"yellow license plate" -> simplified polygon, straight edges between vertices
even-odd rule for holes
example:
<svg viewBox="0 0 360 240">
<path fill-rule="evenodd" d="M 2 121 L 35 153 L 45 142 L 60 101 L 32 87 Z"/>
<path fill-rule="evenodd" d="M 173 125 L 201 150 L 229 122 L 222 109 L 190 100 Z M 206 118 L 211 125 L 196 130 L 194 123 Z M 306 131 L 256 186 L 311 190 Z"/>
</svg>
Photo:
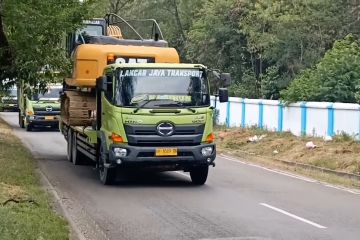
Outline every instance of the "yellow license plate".
<svg viewBox="0 0 360 240">
<path fill-rule="evenodd" d="M 156 153 L 155 155 L 159 157 L 164 156 L 177 156 L 178 154 L 178 152 L 176 148 L 158 148 L 157 150 L 156 148 Z"/>
<path fill-rule="evenodd" d="M 45 116 L 45 120 L 54 120 L 54 116 Z"/>
</svg>

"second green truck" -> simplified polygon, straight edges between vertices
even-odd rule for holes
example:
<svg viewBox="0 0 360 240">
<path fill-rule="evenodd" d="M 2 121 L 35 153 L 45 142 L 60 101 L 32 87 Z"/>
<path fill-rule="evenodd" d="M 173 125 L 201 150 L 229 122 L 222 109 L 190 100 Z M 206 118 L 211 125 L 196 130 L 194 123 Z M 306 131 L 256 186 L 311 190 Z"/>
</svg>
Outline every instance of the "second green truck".
<svg viewBox="0 0 360 240">
<path fill-rule="evenodd" d="M 40 127 L 50 127 L 58 130 L 59 123 L 60 111 L 60 93 L 62 90 L 62 85 L 53 84 L 49 84 L 45 89 L 40 89 L 36 87 L 31 87 L 25 84 L 20 83 L 18 90 L 18 101 L 19 111 L 18 116 L 19 126 L 26 129 L 27 131 L 31 131 L 35 128 Z"/>
</svg>

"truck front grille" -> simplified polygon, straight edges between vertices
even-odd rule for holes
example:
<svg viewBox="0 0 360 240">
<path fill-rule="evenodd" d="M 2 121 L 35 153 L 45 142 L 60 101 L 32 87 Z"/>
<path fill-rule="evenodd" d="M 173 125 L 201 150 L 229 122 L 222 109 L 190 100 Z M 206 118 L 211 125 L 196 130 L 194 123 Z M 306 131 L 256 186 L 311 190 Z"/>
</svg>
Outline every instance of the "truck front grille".
<svg viewBox="0 0 360 240">
<path fill-rule="evenodd" d="M 125 129 L 127 136 L 129 145 L 138 146 L 192 146 L 200 144 L 202 139 L 205 126 L 204 123 L 200 125 L 177 125 L 174 129 L 174 133 L 170 136 L 160 136 L 157 131 L 157 125 L 125 125 Z"/>
<path fill-rule="evenodd" d="M 60 111 L 48 111 L 50 112 L 44 111 L 34 111 L 34 115 L 39 116 L 53 116 L 60 115 Z"/>
<path fill-rule="evenodd" d="M 60 115 L 60 108 L 58 107 L 35 107 L 33 108 L 34 112 L 34 115 L 41 116 L 49 116 Z"/>
<path fill-rule="evenodd" d="M 16 99 L 4 99 L 1 101 L 5 104 L 17 104 L 18 103 Z"/>
</svg>

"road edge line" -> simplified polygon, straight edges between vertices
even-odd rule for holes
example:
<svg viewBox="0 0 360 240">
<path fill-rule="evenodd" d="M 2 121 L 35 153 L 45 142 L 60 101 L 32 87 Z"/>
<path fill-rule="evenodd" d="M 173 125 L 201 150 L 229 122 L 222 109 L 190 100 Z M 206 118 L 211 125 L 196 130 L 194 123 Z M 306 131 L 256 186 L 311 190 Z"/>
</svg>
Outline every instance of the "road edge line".
<svg viewBox="0 0 360 240">
<path fill-rule="evenodd" d="M 291 173 L 284 171 L 273 169 L 256 164 L 243 161 L 234 157 L 231 157 L 224 154 L 219 154 L 221 155 L 219 156 L 228 161 L 234 162 L 236 163 L 245 165 L 258 168 L 267 171 L 281 175 L 293 178 L 307 182 L 312 183 L 316 183 L 322 185 L 322 186 L 330 188 L 349 193 L 360 196 L 360 190 L 354 189 L 349 188 L 341 186 L 337 186 L 329 183 L 306 177 L 301 176 Z"/>
<path fill-rule="evenodd" d="M 263 170 L 267 171 L 281 175 L 293 178 L 311 183 L 315 183 L 318 182 L 317 180 L 301 176 L 287 172 L 275 169 L 273 169 L 259 165 L 252 163 L 245 162 L 235 158 L 227 156 L 223 154 L 220 154 L 220 156 L 228 161 L 229 161 L 245 165 L 258 168 Z"/>
<path fill-rule="evenodd" d="M 62 214 L 66 219 L 69 223 L 69 224 L 76 236 L 78 240 L 88 240 L 77 226 L 75 222 L 74 222 L 67 209 L 63 203 L 56 189 L 51 183 L 47 177 L 42 171 L 39 167 L 38 170 L 39 175 L 43 181 L 44 184 L 46 184 L 46 190 L 51 193 L 51 194 L 58 204 L 61 209 Z"/>
</svg>

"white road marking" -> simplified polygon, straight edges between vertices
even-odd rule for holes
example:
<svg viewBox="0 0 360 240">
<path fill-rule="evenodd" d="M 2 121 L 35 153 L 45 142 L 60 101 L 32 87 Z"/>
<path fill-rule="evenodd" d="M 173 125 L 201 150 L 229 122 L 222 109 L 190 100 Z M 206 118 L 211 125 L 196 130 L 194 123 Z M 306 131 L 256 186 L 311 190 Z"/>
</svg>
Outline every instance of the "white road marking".
<svg viewBox="0 0 360 240">
<path fill-rule="evenodd" d="M 198 239 L 201 240 L 270 240 L 272 239 L 262 237 L 250 236 L 248 237 L 235 237 L 219 238 L 212 238 Z"/>
<path fill-rule="evenodd" d="M 321 229 L 326 229 L 327 227 L 321 225 L 306 219 L 295 215 L 286 211 L 275 207 L 265 203 L 260 203 L 260 205 L 261 205 L 268 208 L 280 213 L 284 214 L 285 215 L 300 221 L 308 224 L 318 228 Z"/>
<path fill-rule="evenodd" d="M 221 157 L 229 161 L 246 165 L 258 168 L 271 172 L 286 176 L 294 178 L 308 182 L 313 183 L 319 182 L 316 180 L 304 177 L 286 172 L 278 170 L 274 170 L 269 168 L 254 164 L 245 162 L 232 158 L 226 156 L 222 154 L 221 153 Z"/>
</svg>

